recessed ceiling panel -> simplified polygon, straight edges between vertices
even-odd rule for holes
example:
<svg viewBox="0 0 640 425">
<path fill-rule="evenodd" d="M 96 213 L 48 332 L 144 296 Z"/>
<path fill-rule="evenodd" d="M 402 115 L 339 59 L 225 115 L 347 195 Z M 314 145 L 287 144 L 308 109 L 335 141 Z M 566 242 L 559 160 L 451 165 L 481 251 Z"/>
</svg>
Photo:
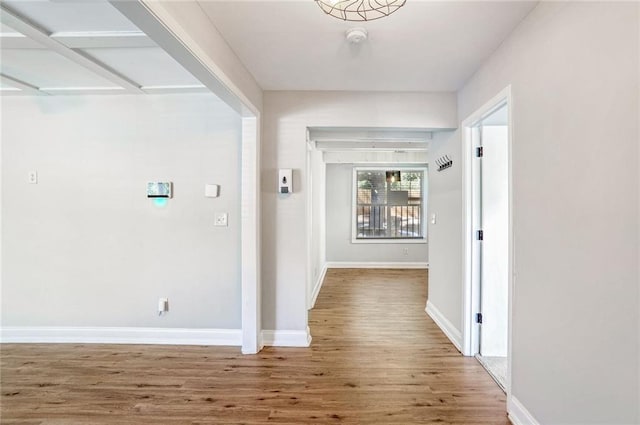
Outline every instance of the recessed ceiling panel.
<svg viewBox="0 0 640 425">
<path fill-rule="evenodd" d="M 3 0 L 3 2 L 12 10 L 23 16 L 27 17 L 34 23 L 50 32 L 72 32 L 95 31 L 135 31 L 139 29 L 106 1 L 69 1 L 65 2 Z"/>
<path fill-rule="evenodd" d="M 21 49 L 38 48 L 42 49 L 45 48 L 43 45 L 17 31 L 8 25 L 0 23 L 0 49 Z"/>
<path fill-rule="evenodd" d="M 16 36 L 21 35 L 20 33 L 7 25 L 2 23 L 0 23 L 0 32 L 4 37 L 4 35 L 9 36 Z"/>
<path fill-rule="evenodd" d="M 188 85 L 198 85 L 202 84 L 161 48 L 133 48 L 129 49 L 117 48 L 103 48 L 101 49 L 86 49 L 86 53 L 93 57 L 142 86 L 165 86 Z"/>
<path fill-rule="evenodd" d="M 38 87 L 116 87 L 113 83 L 100 77 L 60 55 L 49 50 L 29 49 L 22 50 L 14 49 L 9 49 L 1 51 L 0 71 L 4 74 Z"/>
</svg>

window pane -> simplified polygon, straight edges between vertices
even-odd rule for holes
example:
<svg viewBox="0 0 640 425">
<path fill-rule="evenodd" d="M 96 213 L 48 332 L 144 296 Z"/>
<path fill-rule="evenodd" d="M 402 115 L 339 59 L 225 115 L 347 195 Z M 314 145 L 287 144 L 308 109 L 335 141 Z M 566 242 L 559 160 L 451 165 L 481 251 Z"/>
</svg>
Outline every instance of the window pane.
<svg viewBox="0 0 640 425">
<path fill-rule="evenodd" d="M 357 174 L 356 235 L 357 239 L 376 238 L 392 238 L 397 239 L 422 238 L 423 234 L 421 221 L 423 204 L 422 195 L 423 170 L 400 170 L 400 180 L 397 180 L 397 171 L 391 170 L 358 170 Z"/>
</svg>

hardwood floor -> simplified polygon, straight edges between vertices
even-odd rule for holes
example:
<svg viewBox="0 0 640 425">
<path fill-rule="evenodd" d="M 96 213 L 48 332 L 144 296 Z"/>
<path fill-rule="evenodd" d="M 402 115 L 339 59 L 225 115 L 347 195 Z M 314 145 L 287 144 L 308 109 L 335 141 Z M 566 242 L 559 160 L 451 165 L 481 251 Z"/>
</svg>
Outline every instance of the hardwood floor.
<svg viewBox="0 0 640 425">
<path fill-rule="evenodd" d="M 462 357 L 425 313 L 427 272 L 423 270 L 361 270 L 333 269 L 328 272 L 315 308 L 310 313 L 310 325 L 313 337 L 312 348 L 267 348 L 257 355 L 243 357 L 237 347 L 48 344 L 26 345 L 5 344 L 1 346 L 1 384 L 0 415 L 2 424 L 78 425 L 83 424 L 228 424 L 509 424 L 505 412 L 505 396 L 475 359 Z"/>
</svg>

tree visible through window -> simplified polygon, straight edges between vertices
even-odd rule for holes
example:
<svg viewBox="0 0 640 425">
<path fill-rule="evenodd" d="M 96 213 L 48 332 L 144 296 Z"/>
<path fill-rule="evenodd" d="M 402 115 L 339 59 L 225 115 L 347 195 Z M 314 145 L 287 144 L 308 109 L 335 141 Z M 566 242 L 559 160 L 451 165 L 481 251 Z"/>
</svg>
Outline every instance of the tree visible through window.
<svg viewBox="0 0 640 425">
<path fill-rule="evenodd" d="M 423 219 L 423 191 L 424 171 L 414 169 L 396 170 L 372 169 L 370 170 L 356 170 L 355 228 L 356 239 L 424 239 Z"/>
</svg>

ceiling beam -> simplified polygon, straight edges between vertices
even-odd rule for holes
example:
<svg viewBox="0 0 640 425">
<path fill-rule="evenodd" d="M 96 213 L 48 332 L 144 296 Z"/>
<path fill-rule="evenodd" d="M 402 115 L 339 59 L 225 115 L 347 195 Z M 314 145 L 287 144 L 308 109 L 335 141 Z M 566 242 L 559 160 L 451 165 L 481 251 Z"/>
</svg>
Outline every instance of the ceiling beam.
<svg viewBox="0 0 640 425">
<path fill-rule="evenodd" d="M 143 93 L 138 84 L 86 54 L 77 50 L 71 49 L 59 41 L 51 37 L 51 34 L 26 18 L 20 15 L 2 3 L 0 3 L 0 18 L 1 22 L 57 53 L 71 60 L 77 64 L 118 85 L 125 89 L 131 93 Z"/>
<path fill-rule="evenodd" d="M 15 78 L 8 76 L 4 74 L 0 74 L 0 81 L 4 84 L 20 89 L 23 94 L 38 95 L 48 95 L 49 93 L 42 91 L 37 87 Z"/>
<path fill-rule="evenodd" d="M 73 49 L 110 48 L 139 48 L 158 47 L 145 33 L 137 31 L 100 31 L 98 32 L 59 32 L 50 34 L 49 38 L 58 41 L 68 48 Z M 8 34 L 0 34 L 0 42 L 2 45 L 2 49 L 43 49 L 47 47 L 30 38 L 18 33 L 10 33 Z"/>
<path fill-rule="evenodd" d="M 165 86 L 143 86 L 142 89 L 145 93 L 150 94 L 164 94 L 187 93 L 210 93 L 210 90 L 206 86 L 202 85 L 167 85 Z"/>
<path fill-rule="evenodd" d="M 101 31 L 97 32 L 61 32 L 53 33 L 50 37 L 73 49 L 106 48 L 128 48 L 157 47 L 157 44 L 150 39 L 147 35 L 140 31 Z"/>
</svg>

